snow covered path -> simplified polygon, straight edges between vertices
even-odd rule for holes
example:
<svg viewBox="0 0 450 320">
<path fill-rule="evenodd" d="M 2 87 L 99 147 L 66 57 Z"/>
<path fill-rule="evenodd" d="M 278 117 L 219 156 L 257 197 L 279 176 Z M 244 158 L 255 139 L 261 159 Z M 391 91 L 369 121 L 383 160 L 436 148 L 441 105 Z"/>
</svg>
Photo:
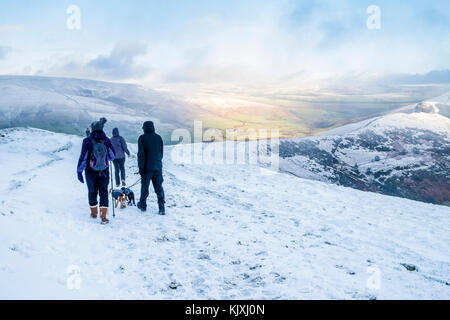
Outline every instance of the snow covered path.
<svg viewBox="0 0 450 320">
<path fill-rule="evenodd" d="M 32 129 L 0 130 L 6 137 L 0 137 L 1 196 L 0 203 L 0 298 L 79 298 L 172 299 L 322 299 L 450 299 L 450 208 L 380 195 L 298 178 L 286 174 L 262 175 L 258 167 L 247 165 L 175 165 L 170 160 L 170 150 L 166 151 L 164 181 L 168 216 L 157 216 L 156 196 L 151 192 L 147 212 L 142 214 L 134 207 L 116 211 L 116 217 L 105 227 L 89 217 L 86 186 L 76 180 L 76 164 L 82 138 Z M 70 290 L 67 285 L 72 276 L 67 273 L 74 266 L 80 270 L 80 289 Z M 136 159 L 134 155 L 127 160 L 129 184 L 136 180 Z M 134 187 L 137 198 L 140 188 Z M 376 288 L 378 274 L 380 287 Z"/>
</svg>

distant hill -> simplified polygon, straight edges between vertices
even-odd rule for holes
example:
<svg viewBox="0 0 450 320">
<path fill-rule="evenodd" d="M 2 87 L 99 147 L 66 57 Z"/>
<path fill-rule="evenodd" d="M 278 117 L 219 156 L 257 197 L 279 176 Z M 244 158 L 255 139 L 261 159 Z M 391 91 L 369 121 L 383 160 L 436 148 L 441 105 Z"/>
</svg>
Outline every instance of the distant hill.
<svg viewBox="0 0 450 320">
<path fill-rule="evenodd" d="M 193 117 L 196 113 L 195 107 L 191 106 L 169 94 L 147 89 L 137 85 L 113 83 L 79 79 L 26 76 L 0 76 L 0 128 L 27 126 L 65 133 L 84 134 L 85 128 L 94 120 L 104 115 L 108 120 L 106 131 L 110 132 L 114 126 L 120 127 L 122 133 L 133 141 L 142 132 L 141 128 L 143 121 L 154 120 L 166 141 L 170 141 L 170 133 L 176 128 L 191 126 Z"/>
<path fill-rule="evenodd" d="M 290 138 L 316 134 L 332 128 L 378 115 L 382 115 L 408 103 L 415 103 L 424 99 L 429 93 L 426 89 L 410 88 L 403 92 L 400 87 L 363 91 L 342 89 L 328 90 L 321 92 L 305 92 L 301 89 L 285 90 L 240 91 L 213 89 L 199 92 L 179 91 L 184 93 L 179 97 L 167 91 L 159 91 L 132 84 L 125 84 L 79 79 L 32 76 L 0 76 L 0 128 L 17 127 L 34 127 L 57 132 L 83 135 L 86 127 L 94 120 L 101 116 L 107 117 L 106 131 L 110 133 L 113 127 L 118 126 L 125 138 L 134 143 L 141 132 L 142 122 L 149 119 L 154 121 L 166 144 L 171 143 L 170 135 L 175 128 L 185 128 L 192 132 L 194 120 L 202 120 L 204 129 L 208 128 L 248 130 L 278 128 L 282 138 Z M 450 109 L 441 108 L 442 115 Z"/>
<path fill-rule="evenodd" d="M 432 112 L 395 113 L 344 126 L 314 137 L 298 139 L 290 139 L 282 141 L 280 147 L 281 160 L 280 165 L 282 171 L 289 172 L 300 177 L 330 182 L 359 189 L 433 203 L 450 205 L 450 119 L 434 112 L 438 109 L 424 109 Z M 447 103 L 444 95 L 434 100 L 433 105 L 443 105 Z M 425 107 L 421 103 L 419 111 Z"/>
</svg>

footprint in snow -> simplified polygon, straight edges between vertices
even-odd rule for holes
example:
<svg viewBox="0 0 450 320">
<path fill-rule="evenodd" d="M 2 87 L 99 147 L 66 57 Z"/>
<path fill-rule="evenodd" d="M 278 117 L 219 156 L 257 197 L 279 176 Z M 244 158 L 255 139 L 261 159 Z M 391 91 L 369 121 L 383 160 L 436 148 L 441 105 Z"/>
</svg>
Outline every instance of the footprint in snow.
<svg viewBox="0 0 450 320">
<path fill-rule="evenodd" d="M 353 275 L 357 274 L 353 271 L 342 265 L 336 265 L 334 266 L 338 269 L 345 270 L 348 275 Z"/>
<path fill-rule="evenodd" d="M 276 272 L 271 272 L 271 273 L 274 277 L 274 282 L 277 283 L 283 283 L 286 279 L 287 278 L 283 276 Z"/>
<path fill-rule="evenodd" d="M 20 188 L 24 186 L 25 182 L 23 181 L 11 180 L 13 181 L 10 181 L 9 191 L 13 191 Z"/>
<path fill-rule="evenodd" d="M 114 271 L 116 274 L 121 274 L 125 273 L 125 267 L 121 265 Z"/>
<path fill-rule="evenodd" d="M 158 242 L 169 242 L 170 240 L 170 238 L 168 236 L 164 235 L 159 237 L 155 240 Z"/>
<path fill-rule="evenodd" d="M 251 270 L 255 270 L 263 267 L 261 266 L 263 265 L 256 265 L 248 268 Z"/>
<path fill-rule="evenodd" d="M 251 284 L 255 287 L 264 287 L 265 285 L 264 279 L 261 276 L 257 276 L 255 277 L 250 280 Z"/>
<path fill-rule="evenodd" d="M 201 260 L 211 260 L 210 256 L 206 253 L 202 253 L 202 252 L 198 255 L 198 259 Z"/>
</svg>

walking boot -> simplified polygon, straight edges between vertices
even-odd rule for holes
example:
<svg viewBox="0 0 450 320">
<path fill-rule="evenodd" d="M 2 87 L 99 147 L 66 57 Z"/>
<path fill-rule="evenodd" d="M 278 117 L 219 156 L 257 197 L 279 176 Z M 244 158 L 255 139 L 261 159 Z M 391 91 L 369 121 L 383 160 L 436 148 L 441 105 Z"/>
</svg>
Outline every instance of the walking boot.
<svg viewBox="0 0 450 320">
<path fill-rule="evenodd" d="M 141 202 L 139 201 L 137 204 L 137 208 L 141 210 L 143 212 L 147 211 L 146 210 L 146 207 L 143 207 Z"/>
<path fill-rule="evenodd" d="M 159 215 L 165 215 L 165 207 L 164 202 L 160 202 L 158 203 L 159 211 Z"/>
<path fill-rule="evenodd" d="M 126 184 L 125 179 L 122 179 L 122 187 L 126 187 Z"/>
<path fill-rule="evenodd" d="M 91 206 L 90 208 L 91 214 L 91 218 L 96 219 L 98 215 L 98 209 L 97 205 L 95 206 Z"/>
<path fill-rule="evenodd" d="M 101 220 L 101 224 L 105 224 L 109 223 L 109 221 L 106 217 L 108 209 L 108 207 L 100 207 L 100 214 Z"/>
</svg>

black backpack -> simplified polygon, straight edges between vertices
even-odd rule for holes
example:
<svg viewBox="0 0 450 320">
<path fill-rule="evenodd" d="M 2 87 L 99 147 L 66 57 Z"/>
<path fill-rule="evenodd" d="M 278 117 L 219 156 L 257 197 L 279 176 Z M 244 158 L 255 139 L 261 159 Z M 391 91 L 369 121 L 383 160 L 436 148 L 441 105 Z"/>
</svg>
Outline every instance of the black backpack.
<svg viewBox="0 0 450 320">
<path fill-rule="evenodd" d="M 90 167 L 95 171 L 102 171 L 108 168 L 108 167 L 105 160 L 107 155 L 108 151 L 103 139 L 99 141 L 97 141 L 91 138 L 92 146 L 92 148 L 90 158 Z"/>
</svg>

